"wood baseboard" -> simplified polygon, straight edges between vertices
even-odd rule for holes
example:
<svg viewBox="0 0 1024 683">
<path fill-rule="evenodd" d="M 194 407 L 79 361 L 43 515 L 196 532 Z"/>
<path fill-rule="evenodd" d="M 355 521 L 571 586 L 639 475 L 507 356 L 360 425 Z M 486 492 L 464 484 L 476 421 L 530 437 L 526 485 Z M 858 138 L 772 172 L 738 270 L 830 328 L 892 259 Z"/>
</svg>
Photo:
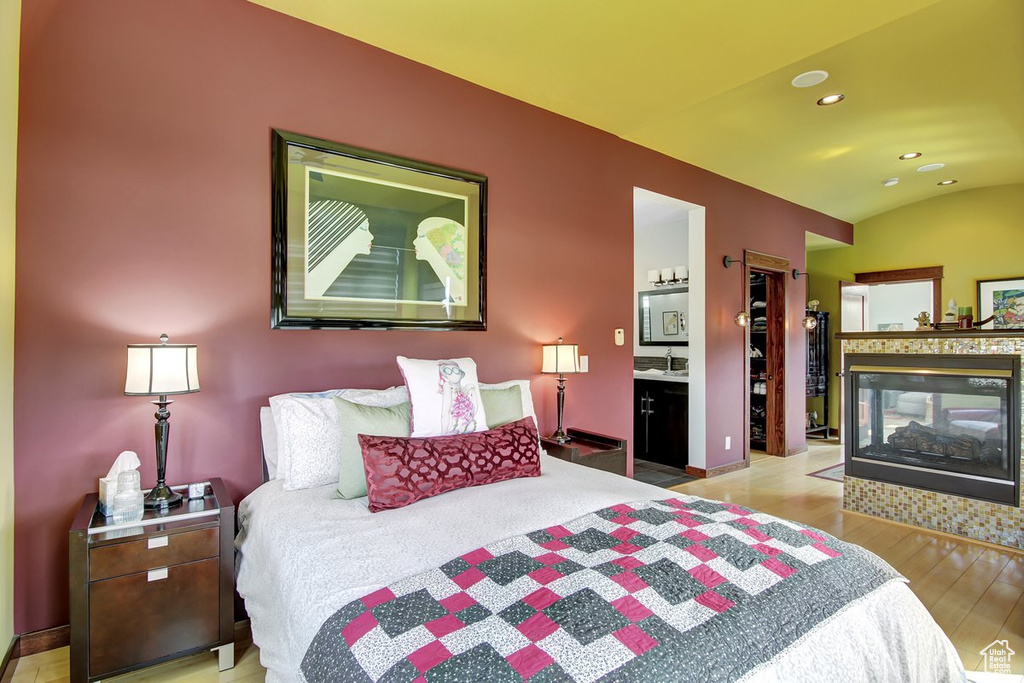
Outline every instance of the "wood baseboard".
<svg viewBox="0 0 1024 683">
<path fill-rule="evenodd" d="M 70 645 L 70 629 L 69 625 L 64 625 L 45 630 L 27 633 L 18 637 L 18 645 L 13 657 L 18 658 Z"/>
<path fill-rule="evenodd" d="M 687 465 L 685 470 L 688 475 L 700 478 L 709 478 L 748 468 L 749 466 L 749 460 L 742 460 L 737 462 L 721 466 L 708 469 L 697 468 Z"/>
<path fill-rule="evenodd" d="M 64 625 L 40 631 L 28 633 L 13 638 L 4 657 L 0 662 L 0 683 L 11 683 L 14 675 L 15 666 L 19 658 L 70 645 L 70 626 Z M 247 618 L 234 623 L 235 644 L 251 642 L 250 620 Z"/>
</svg>

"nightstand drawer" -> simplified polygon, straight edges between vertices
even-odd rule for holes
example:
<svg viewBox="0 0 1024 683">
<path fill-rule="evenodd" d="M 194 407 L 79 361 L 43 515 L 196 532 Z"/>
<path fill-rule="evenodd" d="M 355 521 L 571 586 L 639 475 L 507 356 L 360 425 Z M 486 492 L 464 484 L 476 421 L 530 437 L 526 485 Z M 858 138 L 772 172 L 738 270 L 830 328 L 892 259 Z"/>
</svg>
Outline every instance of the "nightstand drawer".
<svg viewBox="0 0 1024 683">
<path fill-rule="evenodd" d="M 208 559 L 200 561 L 94 582 L 89 587 L 91 641 L 89 645 L 89 666 L 92 676 L 98 676 L 124 669 L 142 661 L 151 661 L 203 646 L 216 644 L 219 640 L 219 559 Z"/>
<path fill-rule="evenodd" d="M 213 528 L 154 536 L 145 539 L 91 548 L 89 552 L 89 581 L 96 581 L 199 560 L 219 556 L 219 528 Z"/>
</svg>

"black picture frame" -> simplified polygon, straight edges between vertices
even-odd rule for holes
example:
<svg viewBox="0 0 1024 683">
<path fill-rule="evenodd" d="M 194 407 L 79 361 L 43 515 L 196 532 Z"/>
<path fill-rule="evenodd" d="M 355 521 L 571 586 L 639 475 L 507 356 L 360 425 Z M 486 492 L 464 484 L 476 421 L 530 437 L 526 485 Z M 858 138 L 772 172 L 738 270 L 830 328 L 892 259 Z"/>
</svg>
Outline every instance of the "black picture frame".
<svg viewBox="0 0 1024 683">
<path fill-rule="evenodd" d="M 976 320 L 993 319 L 983 326 L 984 329 L 1024 329 L 1024 275 L 1015 277 L 980 280 L 976 280 L 977 300 L 977 308 L 974 316 Z"/>
<path fill-rule="evenodd" d="M 379 329 L 486 330 L 486 176 L 275 129 L 272 133 L 272 258 L 271 327 L 275 329 Z"/>
</svg>

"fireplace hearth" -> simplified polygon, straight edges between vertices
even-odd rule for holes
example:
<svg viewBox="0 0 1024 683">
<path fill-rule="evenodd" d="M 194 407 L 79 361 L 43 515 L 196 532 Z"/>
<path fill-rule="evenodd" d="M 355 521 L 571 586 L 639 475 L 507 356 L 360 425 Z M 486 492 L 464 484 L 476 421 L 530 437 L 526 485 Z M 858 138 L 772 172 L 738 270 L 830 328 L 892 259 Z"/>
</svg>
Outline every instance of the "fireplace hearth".
<svg viewBox="0 0 1024 683">
<path fill-rule="evenodd" d="M 846 398 L 846 475 L 1016 506 L 1019 506 L 1020 458 L 1021 358 L 1015 355 L 847 354 L 843 381 Z"/>
</svg>

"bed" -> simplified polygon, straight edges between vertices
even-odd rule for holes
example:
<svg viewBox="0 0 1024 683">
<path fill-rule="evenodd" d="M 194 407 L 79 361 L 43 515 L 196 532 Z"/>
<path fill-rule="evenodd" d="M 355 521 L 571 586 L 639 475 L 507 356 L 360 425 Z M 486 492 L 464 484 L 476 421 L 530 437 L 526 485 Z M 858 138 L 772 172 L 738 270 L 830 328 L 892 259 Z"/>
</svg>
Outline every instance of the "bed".
<svg viewBox="0 0 1024 683">
<path fill-rule="evenodd" d="M 451 491 L 399 509 L 370 514 L 365 498 L 339 500 L 332 485 L 285 491 L 279 479 L 264 483 L 239 504 L 237 587 L 251 619 L 253 638 L 270 681 L 375 680 L 373 664 L 342 673 L 331 660 L 335 647 L 346 647 L 379 650 L 364 627 L 353 635 L 352 630 L 373 606 L 386 595 L 433 594 L 444 604 L 442 585 L 452 581 L 451 563 L 496 556 L 504 544 L 542 543 L 577 519 L 621 524 L 652 530 L 639 516 L 678 515 L 680 523 L 697 517 L 723 531 L 729 542 L 744 538 L 744 525 L 799 535 L 801 548 L 792 552 L 816 567 L 809 554 L 814 547 L 846 549 L 840 541 L 792 523 L 732 506 L 684 495 L 541 455 L 541 475 Z M 846 604 L 825 610 L 811 622 L 778 601 L 747 610 L 728 609 L 719 615 L 692 601 L 675 606 L 677 615 L 685 607 L 696 625 L 687 652 L 669 650 L 659 666 L 640 669 L 607 658 L 649 659 L 659 648 L 643 644 L 636 617 L 612 639 L 607 633 L 587 636 L 587 647 L 554 655 L 557 662 L 506 658 L 520 675 L 507 680 L 766 681 L 966 681 L 966 677 L 953 646 L 899 576 L 871 554 L 858 548 L 872 577 L 870 587 L 840 576 L 828 587 L 798 590 L 790 600 L 794 605 L 819 592 L 824 602 L 849 589 Z M 422 666 L 418 680 L 502 680 L 509 668 L 433 668 L 434 662 Z M 459 654 L 459 634 L 425 629 L 422 623 L 408 632 L 449 645 L 445 652 Z M 746 579 L 722 557 L 699 557 L 693 563 L 713 567 L 739 585 Z M 619 596 L 613 581 L 594 589 L 615 605 L 642 595 L 634 585 Z M 572 584 L 582 572 L 555 579 L 540 579 L 544 591 L 575 595 Z M 569 640 L 559 631 L 545 640 L 535 634 L 521 651 L 536 654 L 547 642 Z M 760 592 L 778 600 L 778 586 Z M 512 636 L 529 632 L 513 622 Z M 623 640 L 631 628 L 641 639 Z M 381 681 L 397 675 L 393 666 Z M 775 635 L 785 632 L 788 637 L 774 643 Z M 643 556 L 632 550 L 619 555 Z"/>
</svg>

